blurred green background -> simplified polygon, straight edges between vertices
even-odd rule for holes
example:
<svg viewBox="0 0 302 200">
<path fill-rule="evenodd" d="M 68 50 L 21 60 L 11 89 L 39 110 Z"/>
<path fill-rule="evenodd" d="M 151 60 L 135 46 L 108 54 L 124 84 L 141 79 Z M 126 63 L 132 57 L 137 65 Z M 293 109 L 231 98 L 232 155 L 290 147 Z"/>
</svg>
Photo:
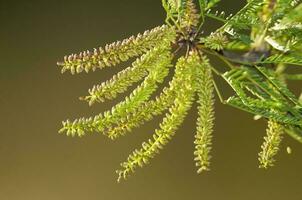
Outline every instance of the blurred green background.
<svg viewBox="0 0 302 200">
<path fill-rule="evenodd" d="M 221 105 L 217 100 L 212 166 L 210 172 L 197 175 L 193 160 L 193 144 L 196 114 L 194 110 L 190 113 L 184 124 L 160 155 L 153 159 L 150 165 L 138 171 L 125 182 L 117 184 L 115 170 L 133 149 L 140 146 L 141 142 L 149 138 L 162 119 L 158 118 L 137 129 L 133 133 L 114 142 L 100 135 L 94 134 L 81 138 L 71 138 L 57 133 L 63 119 L 90 116 L 110 108 L 116 101 L 106 103 L 89 108 L 85 103 L 78 101 L 78 97 L 86 94 L 88 87 L 107 79 L 122 68 L 122 66 L 92 73 L 72 76 L 67 73 L 62 76 L 56 64 L 64 55 L 96 47 L 137 33 L 161 24 L 164 19 L 164 13 L 159 0 L 140 0 L 120 1 L 97 0 L 75 1 L 39 1 L 35 0 L 19 1 L 1 1 L 0 6 L 0 168 L 0 200 L 142 200 L 185 200 L 201 199 L 212 200 L 259 200 L 278 199 L 302 200 L 302 176 L 299 172 L 302 167 L 302 146 L 287 136 L 284 140 L 278 158 L 277 165 L 269 170 L 258 169 L 257 155 L 265 133 L 265 122 L 261 120 L 257 122 L 252 120 L 252 116 L 235 109 Z M 230 1 L 224 0 L 219 9 L 224 9 L 229 13 L 234 12 L 244 5 L 245 1 Z M 210 32 L 217 24 L 211 21 L 204 28 L 205 32 Z M 294 150 L 290 156 L 285 150 L 288 145 Z M 223 90 L 229 90 L 220 80 L 219 85 L 224 86 Z"/>
</svg>

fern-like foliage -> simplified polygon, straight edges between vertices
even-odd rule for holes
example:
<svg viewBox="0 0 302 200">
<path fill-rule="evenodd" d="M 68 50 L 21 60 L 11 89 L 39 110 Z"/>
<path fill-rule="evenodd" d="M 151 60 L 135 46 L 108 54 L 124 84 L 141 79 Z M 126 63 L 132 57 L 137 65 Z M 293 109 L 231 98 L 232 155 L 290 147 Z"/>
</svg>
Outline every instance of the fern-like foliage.
<svg viewBox="0 0 302 200">
<path fill-rule="evenodd" d="M 297 65 L 301 66 L 302 64 L 302 57 L 298 55 L 288 54 L 275 54 L 262 61 L 261 62 L 261 63 L 266 64 L 274 64 L 279 63 L 288 64 Z"/>
<path fill-rule="evenodd" d="M 114 106 L 109 110 L 92 117 L 64 121 L 60 132 L 73 136 L 82 136 L 88 133 L 100 133 L 112 139 L 116 139 L 130 132 L 159 115 L 166 114 L 150 139 L 142 144 L 142 147 L 133 151 L 117 171 L 118 181 L 125 179 L 139 167 L 143 167 L 167 145 L 183 122 L 192 105 L 196 101 L 198 105 L 198 116 L 196 126 L 194 158 L 198 173 L 210 170 L 212 135 L 214 124 L 214 90 L 222 103 L 232 106 L 255 115 L 255 119 L 263 119 L 268 121 L 267 135 L 259 153 L 260 168 L 266 168 L 273 165 L 275 156 L 278 151 L 283 132 L 302 143 L 302 95 L 299 99 L 288 87 L 287 81 L 302 81 L 302 72 L 288 74 L 287 69 L 293 65 L 302 66 L 302 57 L 301 53 L 302 45 L 302 4 L 297 0 L 248 0 L 246 5 L 235 14 L 227 14 L 223 11 L 212 11 L 220 0 L 162 0 L 162 5 L 167 14 L 164 25 L 121 41 L 115 42 L 100 48 L 66 56 L 62 62 L 57 62 L 63 72 L 70 71 L 72 74 L 115 66 L 132 58 L 136 58 L 132 64 L 119 72 L 110 79 L 94 86 L 88 90 L 88 95 L 80 98 L 91 105 L 113 99 L 125 92 L 132 86 L 137 86 L 125 99 Z M 235 94 L 225 100 L 214 79 L 214 74 L 222 78 L 233 90 Z M 203 25 L 207 18 L 211 18 L 223 24 L 218 28 L 208 35 L 203 34 Z M 223 73 L 209 63 L 208 54 L 224 62 L 225 66 Z M 170 72 L 174 76 L 157 96 L 153 97 L 158 88 L 162 84 Z"/>
</svg>

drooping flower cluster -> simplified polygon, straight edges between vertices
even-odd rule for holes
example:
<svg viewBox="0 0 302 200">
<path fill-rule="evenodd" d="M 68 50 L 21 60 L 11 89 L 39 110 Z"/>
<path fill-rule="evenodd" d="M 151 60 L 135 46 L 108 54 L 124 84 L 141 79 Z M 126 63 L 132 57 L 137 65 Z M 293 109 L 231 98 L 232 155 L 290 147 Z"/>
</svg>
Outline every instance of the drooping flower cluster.
<svg viewBox="0 0 302 200">
<path fill-rule="evenodd" d="M 225 17 L 224 13 L 212 13 L 212 9 L 220 0 L 199 0 L 199 10 L 191 0 L 162 0 L 163 6 L 167 13 L 166 25 L 161 26 L 121 41 L 115 42 L 95 50 L 65 56 L 64 61 L 58 63 L 64 72 L 69 70 L 72 74 L 115 66 L 132 58 L 136 58 L 132 65 L 122 70 L 110 79 L 89 89 L 87 96 L 80 98 L 90 105 L 114 99 L 134 85 L 138 85 L 130 95 L 107 111 L 93 117 L 77 119 L 73 121 L 65 121 L 60 132 L 73 136 L 82 136 L 88 133 L 98 132 L 112 139 L 122 136 L 155 117 L 166 113 L 159 127 L 148 141 L 142 143 L 142 147 L 133 151 L 117 172 L 119 176 L 118 180 L 125 178 L 137 168 L 145 165 L 170 141 L 185 118 L 195 100 L 198 104 L 198 117 L 196 126 L 194 158 L 198 173 L 209 170 L 211 154 L 212 135 L 214 124 L 214 91 L 216 91 L 221 102 L 256 115 L 256 119 L 263 118 L 268 120 L 267 135 L 259 153 L 260 167 L 266 168 L 273 165 L 274 157 L 278 151 L 282 133 L 286 132 L 298 141 L 302 142 L 302 103 L 287 87 L 286 80 L 302 80 L 301 74 L 289 74 L 285 73 L 286 64 L 302 65 L 301 59 L 302 35 L 301 7 L 296 0 L 282 0 L 278 1 L 262 0 L 251 0 L 237 14 Z M 208 36 L 202 36 L 201 28 L 206 17 L 217 19 L 225 24 Z M 223 78 L 236 94 L 224 100 L 213 78 L 212 72 Z M 209 53 L 224 62 L 229 69 L 222 73 L 212 66 L 207 57 Z M 155 92 L 172 70 L 173 78 L 157 97 L 152 97 Z M 285 36 L 281 34 L 286 29 L 290 33 Z"/>
</svg>

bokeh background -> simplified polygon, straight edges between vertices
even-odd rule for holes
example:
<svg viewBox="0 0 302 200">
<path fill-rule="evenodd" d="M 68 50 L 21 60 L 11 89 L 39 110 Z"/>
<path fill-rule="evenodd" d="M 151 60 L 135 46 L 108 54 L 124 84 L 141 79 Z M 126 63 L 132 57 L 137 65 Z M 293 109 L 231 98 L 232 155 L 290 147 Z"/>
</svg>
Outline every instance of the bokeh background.
<svg viewBox="0 0 302 200">
<path fill-rule="evenodd" d="M 185 200 L 201 199 L 212 200 L 271 200 L 302 200 L 302 185 L 302 146 L 286 135 L 277 159 L 277 165 L 269 170 L 258 169 L 257 155 L 265 133 L 265 122 L 261 120 L 254 122 L 251 115 L 229 107 L 223 106 L 217 100 L 216 111 L 216 122 L 213 145 L 213 155 L 211 171 L 197 176 L 193 160 L 193 145 L 196 111 L 192 111 L 181 128 L 159 156 L 153 159 L 150 165 L 138 170 L 135 175 L 119 184 L 117 184 L 115 171 L 130 152 L 150 136 L 162 119 L 158 118 L 137 129 L 133 133 L 114 142 L 100 135 L 94 134 L 81 138 L 73 138 L 58 134 L 62 119 L 90 116 L 110 108 L 121 99 L 92 107 L 88 107 L 85 103 L 78 101 L 78 97 L 86 94 L 88 87 L 107 79 L 122 68 L 122 66 L 92 73 L 72 76 L 67 73 L 62 75 L 55 63 L 65 55 L 100 46 L 112 41 L 118 40 L 161 24 L 165 16 L 159 0 L 147 0 L 111 1 L 105 0 L 67 1 L 40 1 L 36 0 L 18 1 L 0 0 L 0 154 L 0 200 L 143 200 Z M 223 9 L 230 13 L 235 12 L 246 2 L 242 0 L 231 1 L 223 0 L 219 9 Z M 208 33 L 219 25 L 211 21 L 203 29 Z M 218 80 L 222 90 L 229 91 L 223 82 Z M 288 145 L 294 150 L 290 156 L 285 150 Z M 293 90 L 301 88 L 298 83 Z"/>
</svg>

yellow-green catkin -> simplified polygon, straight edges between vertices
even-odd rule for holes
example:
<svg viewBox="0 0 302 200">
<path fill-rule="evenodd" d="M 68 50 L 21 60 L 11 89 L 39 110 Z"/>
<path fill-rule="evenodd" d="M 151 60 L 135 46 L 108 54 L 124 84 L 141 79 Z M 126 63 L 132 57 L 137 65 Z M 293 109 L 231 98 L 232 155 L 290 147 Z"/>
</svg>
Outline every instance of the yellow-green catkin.
<svg viewBox="0 0 302 200">
<path fill-rule="evenodd" d="M 202 173 L 200 172 L 209 170 L 211 156 L 210 155 L 212 140 L 212 135 L 214 123 L 214 92 L 213 79 L 211 71 L 211 67 L 208 60 L 204 55 L 199 60 L 199 62 L 196 62 L 197 74 L 196 88 L 198 99 L 198 113 L 197 126 L 197 130 L 194 143 L 195 144 L 194 159 L 198 168 L 197 173 Z"/>
<path fill-rule="evenodd" d="M 274 157 L 277 153 L 279 150 L 279 146 L 282 139 L 283 130 L 283 126 L 275 121 L 269 120 L 268 122 L 268 126 L 267 131 L 266 129 L 267 134 L 264 138 L 264 142 L 261 146 L 262 151 L 259 154 L 259 158 L 258 158 L 260 163 L 259 167 L 262 168 L 267 168 L 273 166 L 275 161 Z"/>
</svg>

